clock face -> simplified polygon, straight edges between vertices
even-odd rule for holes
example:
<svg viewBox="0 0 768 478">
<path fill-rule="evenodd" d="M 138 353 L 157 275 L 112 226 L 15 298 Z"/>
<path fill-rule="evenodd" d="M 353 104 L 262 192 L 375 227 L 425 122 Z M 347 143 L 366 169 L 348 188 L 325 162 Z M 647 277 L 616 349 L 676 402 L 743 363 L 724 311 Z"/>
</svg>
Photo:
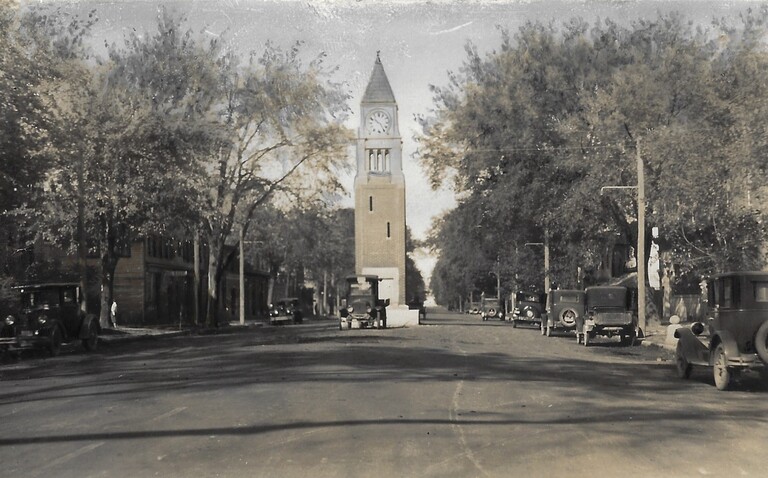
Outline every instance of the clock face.
<svg viewBox="0 0 768 478">
<path fill-rule="evenodd" d="M 378 134 L 383 134 L 388 132 L 390 127 L 390 118 L 385 112 L 381 111 L 376 111 L 371 114 L 368 118 L 367 124 L 367 128 L 369 133 Z"/>
</svg>

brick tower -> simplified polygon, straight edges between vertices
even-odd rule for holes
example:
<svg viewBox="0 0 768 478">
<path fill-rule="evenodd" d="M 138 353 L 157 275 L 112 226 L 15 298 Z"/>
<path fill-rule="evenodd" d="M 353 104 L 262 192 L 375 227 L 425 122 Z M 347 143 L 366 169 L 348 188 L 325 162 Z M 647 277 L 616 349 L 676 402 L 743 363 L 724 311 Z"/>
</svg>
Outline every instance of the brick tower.
<svg viewBox="0 0 768 478">
<path fill-rule="evenodd" d="M 357 149 L 357 172 L 354 183 L 355 193 L 355 254 L 357 274 L 376 274 L 381 278 L 380 293 L 382 298 L 389 298 L 393 306 L 406 304 L 405 291 L 405 264 L 406 260 L 405 241 L 405 181 L 402 168 L 402 142 L 399 130 L 397 104 L 378 53 L 375 64 L 361 103 L 361 121 L 358 132 Z"/>
</svg>

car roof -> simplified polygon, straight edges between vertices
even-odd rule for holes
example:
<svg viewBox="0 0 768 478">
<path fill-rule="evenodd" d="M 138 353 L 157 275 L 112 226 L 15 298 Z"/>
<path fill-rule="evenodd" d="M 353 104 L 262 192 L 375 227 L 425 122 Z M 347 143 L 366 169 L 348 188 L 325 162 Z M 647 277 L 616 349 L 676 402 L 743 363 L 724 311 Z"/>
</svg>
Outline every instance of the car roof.
<svg viewBox="0 0 768 478">
<path fill-rule="evenodd" d="M 20 285 L 12 287 L 12 289 L 18 289 L 16 290 L 27 289 L 33 289 L 35 290 L 40 289 L 51 288 L 72 287 L 76 287 L 80 285 L 75 282 L 56 282 L 54 283 L 50 283 L 30 284 Z"/>
<path fill-rule="evenodd" d="M 734 277 L 738 276 L 745 277 L 763 277 L 768 278 L 768 271 L 731 271 L 729 272 L 719 273 L 711 276 L 710 279 L 716 279 L 726 277 Z"/>
</svg>

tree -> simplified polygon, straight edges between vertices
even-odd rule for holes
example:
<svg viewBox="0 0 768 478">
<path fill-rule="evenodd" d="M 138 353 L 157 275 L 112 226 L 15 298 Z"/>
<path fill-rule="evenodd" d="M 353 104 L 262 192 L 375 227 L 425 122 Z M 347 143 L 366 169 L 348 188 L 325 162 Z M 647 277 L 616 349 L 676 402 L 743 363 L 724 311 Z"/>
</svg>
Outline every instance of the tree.
<svg viewBox="0 0 768 478">
<path fill-rule="evenodd" d="M 347 96 L 338 85 L 328 80 L 330 71 L 325 68 L 322 55 L 305 66 L 301 59 L 299 44 L 288 51 L 269 45 L 260 56 L 252 55 L 244 66 L 236 55 L 225 52 L 218 57 L 217 64 L 220 72 L 219 87 L 207 91 L 214 99 L 208 111 L 214 116 L 218 138 L 195 155 L 196 165 L 194 178 L 195 210 L 199 212 L 199 222 L 209 249 L 208 266 L 208 300 L 207 323 L 214 326 L 218 300 L 217 285 L 229 259 L 225 246 L 238 243 L 231 239 L 235 230 L 241 228 L 246 233 L 257 210 L 264 205 L 276 191 L 299 190 L 310 183 L 316 190 L 340 188 L 335 172 L 344 162 L 344 151 L 350 140 L 350 134 L 342 124 Z"/>
<path fill-rule="evenodd" d="M 598 267 L 606 247 L 620 238 L 634 244 L 637 205 L 633 193 L 599 194 L 603 185 L 636 185 L 636 145 L 645 159 L 648 208 L 654 225 L 661 226 L 676 253 L 676 259 L 702 271 L 760 266 L 759 244 L 765 233 L 765 214 L 751 198 L 760 189 L 751 176 L 765 169 L 764 106 L 766 94 L 756 73 L 767 57 L 760 45 L 766 10 L 746 15 L 741 29 L 718 25 L 712 30 L 697 28 L 678 14 L 662 15 L 652 20 L 639 20 L 625 27 L 608 20 L 590 26 L 581 20 L 566 21 L 561 28 L 530 22 L 513 37 L 502 31 L 501 47 L 483 57 L 468 43 L 467 58 L 459 73 L 449 73 L 447 87 L 433 87 L 435 109 L 421 119 L 420 158 L 435 186 L 450 180 L 461 197 L 456 216 L 440 222 L 432 240 L 446 257 L 476 254 L 475 263 L 485 267 L 496 257 L 504 258 L 507 277 L 532 269 L 521 245 L 548 237 L 553 252 L 552 269 L 575 283 L 577 266 Z M 438 281 L 457 276 L 448 272 L 450 266 L 438 264 Z M 482 285 L 485 279 L 475 274 L 472 285 Z M 748 184 L 747 191 L 735 185 Z M 750 108 L 743 99 L 758 106 Z"/>
</svg>

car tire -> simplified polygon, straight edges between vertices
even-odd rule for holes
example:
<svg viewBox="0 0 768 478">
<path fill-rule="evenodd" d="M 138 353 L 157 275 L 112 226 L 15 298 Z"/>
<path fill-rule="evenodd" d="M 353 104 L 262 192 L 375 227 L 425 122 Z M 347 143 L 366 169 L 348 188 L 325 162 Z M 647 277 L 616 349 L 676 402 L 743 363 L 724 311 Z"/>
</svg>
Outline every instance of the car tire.
<svg viewBox="0 0 768 478">
<path fill-rule="evenodd" d="M 722 344 L 718 344 L 713 355 L 714 358 L 713 363 L 713 376 L 715 385 L 717 389 L 722 391 L 727 390 L 731 384 L 733 376 L 732 377 L 732 372 L 727 365 L 727 359 L 725 353 L 725 349 Z"/>
<path fill-rule="evenodd" d="M 548 327 L 547 325 L 545 334 L 547 337 L 551 337 L 552 331 L 552 329 L 549 325 Z"/>
<path fill-rule="evenodd" d="M 675 353 L 676 355 L 676 368 L 678 377 L 685 380 L 689 379 L 691 375 L 692 371 L 692 364 L 690 364 L 684 356 L 682 352 L 682 344 L 678 342 Z"/>
<path fill-rule="evenodd" d="M 88 324 L 88 336 L 82 340 L 83 347 L 86 351 L 91 352 L 96 351 L 98 345 L 99 339 L 97 327 L 95 321 L 91 320 Z"/>
<path fill-rule="evenodd" d="M 758 329 L 755 338 L 755 347 L 758 355 L 768 368 L 768 321 L 765 321 Z"/>
<path fill-rule="evenodd" d="M 61 330 L 58 326 L 54 326 L 50 333 L 48 348 L 48 351 L 51 357 L 57 357 L 60 353 L 63 339 Z"/>
</svg>

